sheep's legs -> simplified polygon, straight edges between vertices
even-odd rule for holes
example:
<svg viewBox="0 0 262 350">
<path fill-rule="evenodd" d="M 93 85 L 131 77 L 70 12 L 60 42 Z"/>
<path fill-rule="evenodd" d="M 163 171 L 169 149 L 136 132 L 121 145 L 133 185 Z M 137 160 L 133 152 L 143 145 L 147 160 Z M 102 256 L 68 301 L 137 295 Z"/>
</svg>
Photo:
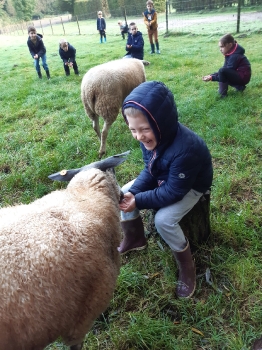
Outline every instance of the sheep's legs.
<svg viewBox="0 0 262 350">
<path fill-rule="evenodd" d="M 112 123 L 109 123 L 105 121 L 103 127 L 101 135 L 101 143 L 99 153 L 99 158 L 100 158 L 105 154 L 106 150 L 106 142 L 108 134 L 108 132 Z"/>
<path fill-rule="evenodd" d="M 95 131 L 99 139 L 100 140 L 101 140 L 101 136 L 99 122 L 99 117 L 95 115 L 92 115 L 92 118 L 91 118 L 93 122 L 93 128 Z"/>
</svg>

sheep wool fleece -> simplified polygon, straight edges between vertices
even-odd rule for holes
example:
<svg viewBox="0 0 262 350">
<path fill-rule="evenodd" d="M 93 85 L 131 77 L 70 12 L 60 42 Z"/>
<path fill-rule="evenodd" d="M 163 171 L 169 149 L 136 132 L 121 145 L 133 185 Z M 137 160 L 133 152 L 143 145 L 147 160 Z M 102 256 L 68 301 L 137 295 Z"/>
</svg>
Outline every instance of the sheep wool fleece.
<svg viewBox="0 0 262 350">
<path fill-rule="evenodd" d="M 105 153 L 106 149 L 106 141 L 108 132 L 110 127 L 116 119 L 123 102 L 127 95 L 136 87 L 145 81 L 146 79 L 144 66 L 142 61 L 134 58 L 130 59 L 121 59 L 108 62 L 91 68 L 83 77 L 81 87 L 81 97 L 86 113 L 93 123 L 93 127 L 101 141 L 99 153 L 100 158 Z M 104 124 L 102 133 L 100 135 L 99 122 L 99 116 L 103 118 Z"/>
<path fill-rule="evenodd" d="M 0 267 L 1 271 L 0 298 L 0 348 L 7 350 L 42 349 L 61 336 L 68 346 L 80 344 L 95 320 L 108 306 L 114 290 L 120 267 L 120 257 L 117 251 L 120 241 L 119 203 L 120 191 L 112 173 L 93 169 L 76 174 L 65 190 L 57 190 L 30 204 L 0 209 Z"/>
</svg>

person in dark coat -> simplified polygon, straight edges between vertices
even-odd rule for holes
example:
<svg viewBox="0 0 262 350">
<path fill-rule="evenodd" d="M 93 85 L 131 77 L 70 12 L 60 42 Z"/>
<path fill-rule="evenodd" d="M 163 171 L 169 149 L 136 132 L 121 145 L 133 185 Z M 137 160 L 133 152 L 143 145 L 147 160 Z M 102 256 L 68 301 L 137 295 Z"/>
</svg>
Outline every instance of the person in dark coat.
<svg viewBox="0 0 262 350">
<path fill-rule="evenodd" d="M 118 249 L 121 254 L 134 250 L 144 249 L 147 245 L 147 241 L 145 237 L 143 224 L 140 214 L 141 209 L 153 209 L 157 210 L 155 217 L 155 225 L 158 232 L 170 247 L 178 265 L 179 275 L 176 292 L 178 296 L 188 298 L 193 295 L 196 285 L 195 265 L 193 261 L 189 244 L 179 224 L 180 220 L 191 210 L 205 192 L 209 190 L 212 183 L 213 173 L 211 156 L 206 144 L 199 136 L 179 122 L 177 110 L 173 94 L 162 82 L 154 81 L 149 81 L 141 84 L 132 91 L 123 102 L 122 111 L 123 116 L 134 138 L 140 142 L 144 163 L 144 168 L 136 179 L 123 186 L 124 197 L 120 204 L 121 216 L 121 224 L 124 235 L 123 240 Z"/>
<path fill-rule="evenodd" d="M 128 26 L 126 22 L 118 21 L 118 23 L 120 30 L 123 41 L 125 38 L 125 34 L 128 34 Z"/>
<path fill-rule="evenodd" d="M 249 61 L 245 55 L 245 49 L 237 43 L 234 38 L 231 34 L 225 34 L 219 41 L 219 45 L 220 51 L 225 57 L 224 66 L 217 72 L 203 77 L 202 80 L 206 82 L 209 81 L 215 81 L 219 82 L 219 93 L 222 98 L 227 96 L 228 86 L 229 85 L 233 87 L 238 91 L 244 91 L 251 78 L 251 65 Z"/>
<path fill-rule="evenodd" d="M 42 39 L 42 35 L 37 33 L 36 28 L 33 26 L 29 26 L 28 29 L 28 37 L 27 44 L 31 55 L 34 60 L 34 65 L 37 72 L 39 78 L 42 79 L 42 75 L 40 66 L 39 62 L 41 57 L 43 67 L 46 72 L 47 78 L 50 79 L 50 74 L 47 62 L 46 53 L 46 49 Z"/>
<path fill-rule="evenodd" d="M 97 29 L 100 35 L 100 43 L 103 43 L 103 36 L 104 38 L 104 42 L 106 42 L 106 22 L 104 18 L 102 16 L 102 11 L 98 11 L 97 25 Z"/>
<path fill-rule="evenodd" d="M 126 48 L 127 54 L 122 58 L 136 58 L 140 60 L 143 60 L 144 52 L 144 42 L 142 34 L 138 29 L 138 28 L 134 22 L 133 21 L 130 25 L 130 34 L 128 34 L 127 45 L 126 43 Z"/>
<path fill-rule="evenodd" d="M 76 75 L 79 75 L 78 66 L 77 67 L 76 56 L 76 50 L 73 46 L 68 43 L 66 39 L 65 40 L 64 38 L 59 41 L 59 54 L 61 58 L 63 61 L 63 65 L 65 72 L 66 76 L 69 76 L 70 74 L 70 67 L 73 67 L 74 71 Z"/>
</svg>

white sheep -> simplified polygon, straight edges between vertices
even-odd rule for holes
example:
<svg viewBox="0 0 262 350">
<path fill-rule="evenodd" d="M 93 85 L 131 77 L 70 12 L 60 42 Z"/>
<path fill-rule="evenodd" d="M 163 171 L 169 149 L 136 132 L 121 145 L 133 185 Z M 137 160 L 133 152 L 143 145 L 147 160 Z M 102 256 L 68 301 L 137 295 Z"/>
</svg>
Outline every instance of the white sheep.
<svg viewBox="0 0 262 350">
<path fill-rule="evenodd" d="M 81 97 L 86 113 L 93 123 L 93 128 L 97 134 L 100 140 L 99 159 L 106 153 L 106 141 L 108 133 L 110 127 L 116 119 L 125 97 L 136 87 L 146 80 L 143 61 L 136 59 L 120 59 L 118 60 L 110 61 L 92 68 L 83 76 L 81 87 Z M 99 116 L 103 117 L 104 123 L 102 131 L 100 134 Z"/>
<path fill-rule="evenodd" d="M 122 163 L 125 159 L 125 154 L 114 156 L 79 169 L 64 171 L 53 175 L 49 178 L 68 181 L 72 178 L 66 189 L 55 191 L 30 204 L 4 208 L 0 212 L 0 350 L 40 350 L 60 337 L 73 350 L 81 350 L 84 337 L 97 317 L 107 308 L 112 297 L 120 267 L 120 256 L 117 250 L 120 242 L 120 224 L 118 203 L 120 199 L 120 189 L 116 182 L 113 172 L 104 170 Z"/>
</svg>

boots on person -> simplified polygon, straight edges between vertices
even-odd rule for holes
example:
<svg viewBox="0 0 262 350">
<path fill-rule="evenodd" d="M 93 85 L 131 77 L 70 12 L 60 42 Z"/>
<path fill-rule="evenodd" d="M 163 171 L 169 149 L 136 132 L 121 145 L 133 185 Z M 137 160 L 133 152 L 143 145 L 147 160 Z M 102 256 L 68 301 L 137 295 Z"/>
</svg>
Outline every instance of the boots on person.
<svg viewBox="0 0 262 350">
<path fill-rule="evenodd" d="M 196 277 L 195 264 L 192 257 L 188 240 L 185 248 L 181 251 L 172 251 L 173 254 L 177 263 L 179 271 L 179 275 L 177 284 L 176 293 L 178 297 L 185 298 L 190 298 L 193 294 L 195 290 L 196 286 Z"/>
<path fill-rule="evenodd" d="M 159 44 L 160 43 L 156 42 L 156 48 L 157 52 L 156 50 L 157 54 L 160 54 Z"/>
<path fill-rule="evenodd" d="M 143 223 L 140 215 L 135 219 L 121 222 L 121 225 L 124 235 L 123 239 L 120 245 L 121 246 L 117 248 L 121 255 L 122 254 L 135 250 L 141 250 L 145 249 L 147 245 L 147 241 L 145 237 Z"/>
<path fill-rule="evenodd" d="M 42 79 L 42 75 L 41 71 L 36 72 L 38 73 L 39 80 L 40 79 Z"/>
<path fill-rule="evenodd" d="M 50 78 L 50 74 L 49 70 L 46 70 L 46 74 L 48 81 Z"/>
<path fill-rule="evenodd" d="M 155 47 L 154 43 L 152 44 L 151 45 L 151 50 L 150 54 L 154 54 L 155 52 Z"/>
<path fill-rule="evenodd" d="M 218 91 L 221 97 L 222 98 L 223 98 L 227 97 L 228 85 L 228 83 L 219 82 L 219 87 Z"/>
</svg>

